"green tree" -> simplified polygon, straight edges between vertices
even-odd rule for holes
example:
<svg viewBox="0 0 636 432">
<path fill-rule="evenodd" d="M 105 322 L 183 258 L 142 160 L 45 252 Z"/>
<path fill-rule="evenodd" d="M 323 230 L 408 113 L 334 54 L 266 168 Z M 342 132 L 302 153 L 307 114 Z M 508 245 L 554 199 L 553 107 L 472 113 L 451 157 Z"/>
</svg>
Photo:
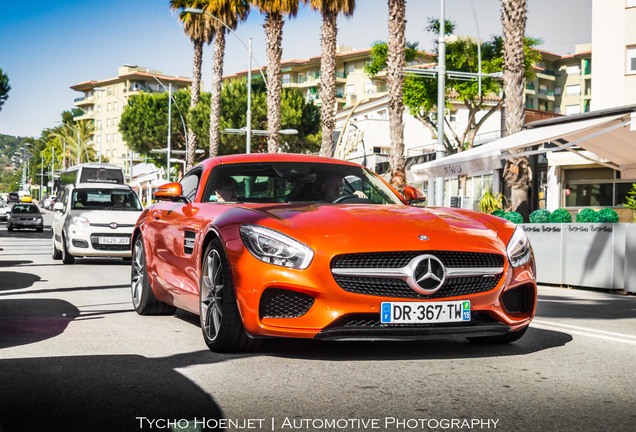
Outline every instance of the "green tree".
<svg viewBox="0 0 636 432">
<path fill-rule="evenodd" d="M 2 108 L 2 107 L 7 99 L 8 99 L 8 94 L 11 89 L 8 76 L 3 72 L 2 68 L 0 68 L 0 112 Z"/>
<path fill-rule="evenodd" d="M 503 33 L 504 89 L 505 111 L 505 134 L 510 135 L 520 131 L 523 125 L 525 117 L 525 109 L 523 101 L 525 86 L 525 53 L 526 53 L 524 44 L 527 15 L 527 0 L 501 0 L 501 18 Z M 507 187 L 510 188 L 512 209 L 523 215 L 524 220 L 528 220 L 529 210 L 528 195 L 532 174 L 527 156 L 515 156 L 506 160 L 503 177 Z"/>
<path fill-rule="evenodd" d="M 253 0 L 253 4 L 266 16 L 264 25 L 266 41 L 267 61 L 267 77 L 268 89 L 267 93 L 268 125 L 268 152 L 275 153 L 279 151 L 280 142 L 281 116 L 282 75 L 281 70 L 283 19 L 286 15 L 291 18 L 296 16 L 299 8 L 299 0 Z"/>
<path fill-rule="evenodd" d="M 320 153 L 324 156 L 333 156 L 334 150 L 333 134 L 335 127 L 336 83 L 336 63 L 337 25 L 337 16 L 341 13 L 348 17 L 352 16 L 356 5 L 354 0 L 303 0 L 310 4 L 311 8 L 320 12 L 322 16 L 321 39 L 322 48 L 321 55 L 320 88 L 321 110 L 322 142 Z"/>
<path fill-rule="evenodd" d="M 151 153 L 151 149 L 164 149 L 166 145 L 166 140 L 168 133 L 168 125 L 166 119 L 168 115 L 168 93 L 147 93 L 143 92 L 129 97 L 128 103 L 123 112 L 120 120 L 119 127 L 122 137 L 133 151 L 148 156 L 150 160 L 160 165 L 165 165 L 165 155 L 159 155 Z M 174 105 L 186 107 L 191 99 L 189 90 L 180 90 L 173 94 L 174 101 L 171 116 L 170 146 L 172 150 L 185 150 L 187 128 L 184 132 L 184 122 L 191 124 L 192 114 L 186 113 L 186 119 L 182 119 L 180 109 L 174 109 Z M 199 141 L 197 145 L 201 146 L 204 141 Z"/>
<path fill-rule="evenodd" d="M 302 153 L 314 153 L 318 151 L 320 144 L 320 136 L 319 129 L 320 123 L 318 109 L 313 104 L 307 104 L 299 91 L 291 89 L 284 89 L 281 93 L 281 122 L 284 129 L 298 129 L 298 135 L 286 135 L 282 140 L 280 149 L 287 152 Z M 237 79 L 224 83 L 221 94 L 221 111 L 220 124 L 221 128 L 239 129 L 245 125 L 246 119 L 245 107 L 247 100 L 247 88 L 245 79 Z M 267 102 L 265 86 L 263 82 L 254 82 L 252 86 L 252 123 L 254 129 L 266 130 L 267 122 Z M 192 113 L 191 123 L 197 134 L 201 137 L 205 137 L 209 130 L 209 94 L 203 93 L 201 102 Z M 245 135 L 221 134 L 221 140 L 219 154 L 245 153 Z M 257 152 L 266 152 L 268 148 L 268 143 L 265 136 L 255 136 L 252 142 L 252 151 Z"/>
</svg>

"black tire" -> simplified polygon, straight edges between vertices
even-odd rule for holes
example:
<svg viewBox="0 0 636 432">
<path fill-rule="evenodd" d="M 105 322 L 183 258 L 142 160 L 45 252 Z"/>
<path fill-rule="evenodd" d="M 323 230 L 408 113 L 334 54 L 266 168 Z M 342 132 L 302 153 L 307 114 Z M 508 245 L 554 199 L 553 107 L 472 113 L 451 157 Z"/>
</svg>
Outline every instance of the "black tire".
<svg viewBox="0 0 636 432">
<path fill-rule="evenodd" d="M 212 352 L 237 352 L 249 350 L 254 346 L 255 341 L 247 335 L 239 313 L 228 261 L 219 240 L 215 239 L 210 242 L 203 256 L 201 274 L 199 285 L 200 295 L 200 319 L 203 336 L 207 346 Z"/>
<path fill-rule="evenodd" d="M 506 344 L 514 342 L 520 339 L 524 335 L 527 330 L 529 326 L 527 326 L 517 331 L 513 331 L 503 334 L 504 335 L 492 336 L 478 337 L 468 338 L 469 341 L 473 343 L 486 344 Z"/>
<path fill-rule="evenodd" d="M 11 231 L 9 232 L 13 231 L 13 227 L 10 225 L 8 225 L 7 229 L 9 230 L 7 231 Z"/>
<path fill-rule="evenodd" d="M 60 260 L 62 257 L 62 252 L 58 249 L 57 248 L 54 239 L 52 241 L 52 259 L 55 260 Z"/>
<path fill-rule="evenodd" d="M 62 260 L 63 264 L 74 264 L 75 262 L 75 257 L 69 253 L 66 244 L 66 239 L 63 235 L 62 240 Z"/>
<path fill-rule="evenodd" d="M 131 272 L 131 293 L 133 306 L 137 313 L 141 315 L 171 315 L 176 311 L 176 307 L 162 302 L 157 299 L 152 290 L 148 276 L 146 264 L 145 250 L 142 237 L 138 236 L 133 246 Z"/>
</svg>

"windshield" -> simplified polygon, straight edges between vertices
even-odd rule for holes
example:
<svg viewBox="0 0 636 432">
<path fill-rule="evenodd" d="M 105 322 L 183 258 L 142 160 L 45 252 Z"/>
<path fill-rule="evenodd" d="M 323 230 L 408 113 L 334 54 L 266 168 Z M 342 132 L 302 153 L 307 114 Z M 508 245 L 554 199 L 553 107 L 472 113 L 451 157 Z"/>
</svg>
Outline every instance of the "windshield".
<svg viewBox="0 0 636 432">
<path fill-rule="evenodd" d="M 292 162 L 272 163 L 250 163 L 225 165 L 215 168 L 210 178 L 203 198 L 203 202 L 249 202 L 264 203 L 291 202 L 361 204 L 402 204 L 401 200 L 383 181 L 370 171 L 361 167 L 336 164 L 324 164 Z"/>
<path fill-rule="evenodd" d="M 72 194 L 71 201 L 71 207 L 75 209 L 81 208 L 91 210 L 105 209 L 114 210 L 125 210 L 136 211 L 143 210 L 137 196 L 133 191 L 101 188 L 83 188 L 81 189 L 75 189 Z"/>
</svg>

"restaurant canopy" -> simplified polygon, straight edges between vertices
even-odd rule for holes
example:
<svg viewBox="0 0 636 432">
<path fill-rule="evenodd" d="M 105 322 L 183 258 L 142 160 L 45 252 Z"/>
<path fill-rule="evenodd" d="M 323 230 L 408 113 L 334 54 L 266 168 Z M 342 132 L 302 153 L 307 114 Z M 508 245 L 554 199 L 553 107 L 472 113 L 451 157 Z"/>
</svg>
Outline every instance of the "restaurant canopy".
<svg viewBox="0 0 636 432">
<path fill-rule="evenodd" d="M 636 179 L 636 106 L 625 107 L 561 117 L 530 123 L 521 132 L 440 159 L 412 166 L 410 170 L 417 180 L 426 180 L 438 177 L 457 176 L 502 168 L 502 161 L 509 157 L 513 151 L 522 151 L 523 155 L 567 150 L 575 152 L 585 149 L 599 157 L 582 156 L 595 162 L 620 171 L 622 179 Z M 539 145 L 544 145 L 540 150 L 522 150 Z"/>
</svg>

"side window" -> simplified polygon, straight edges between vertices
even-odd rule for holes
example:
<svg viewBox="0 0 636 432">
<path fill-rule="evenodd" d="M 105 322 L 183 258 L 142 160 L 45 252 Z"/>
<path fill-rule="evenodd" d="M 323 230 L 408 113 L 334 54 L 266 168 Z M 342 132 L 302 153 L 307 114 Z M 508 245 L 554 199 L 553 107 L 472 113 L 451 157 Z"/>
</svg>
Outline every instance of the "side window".
<svg viewBox="0 0 636 432">
<path fill-rule="evenodd" d="M 195 198 L 198 186 L 200 181 L 201 171 L 200 169 L 193 171 L 189 172 L 180 182 L 182 186 L 182 192 L 184 197 L 191 201 Z"/>
</svg>

